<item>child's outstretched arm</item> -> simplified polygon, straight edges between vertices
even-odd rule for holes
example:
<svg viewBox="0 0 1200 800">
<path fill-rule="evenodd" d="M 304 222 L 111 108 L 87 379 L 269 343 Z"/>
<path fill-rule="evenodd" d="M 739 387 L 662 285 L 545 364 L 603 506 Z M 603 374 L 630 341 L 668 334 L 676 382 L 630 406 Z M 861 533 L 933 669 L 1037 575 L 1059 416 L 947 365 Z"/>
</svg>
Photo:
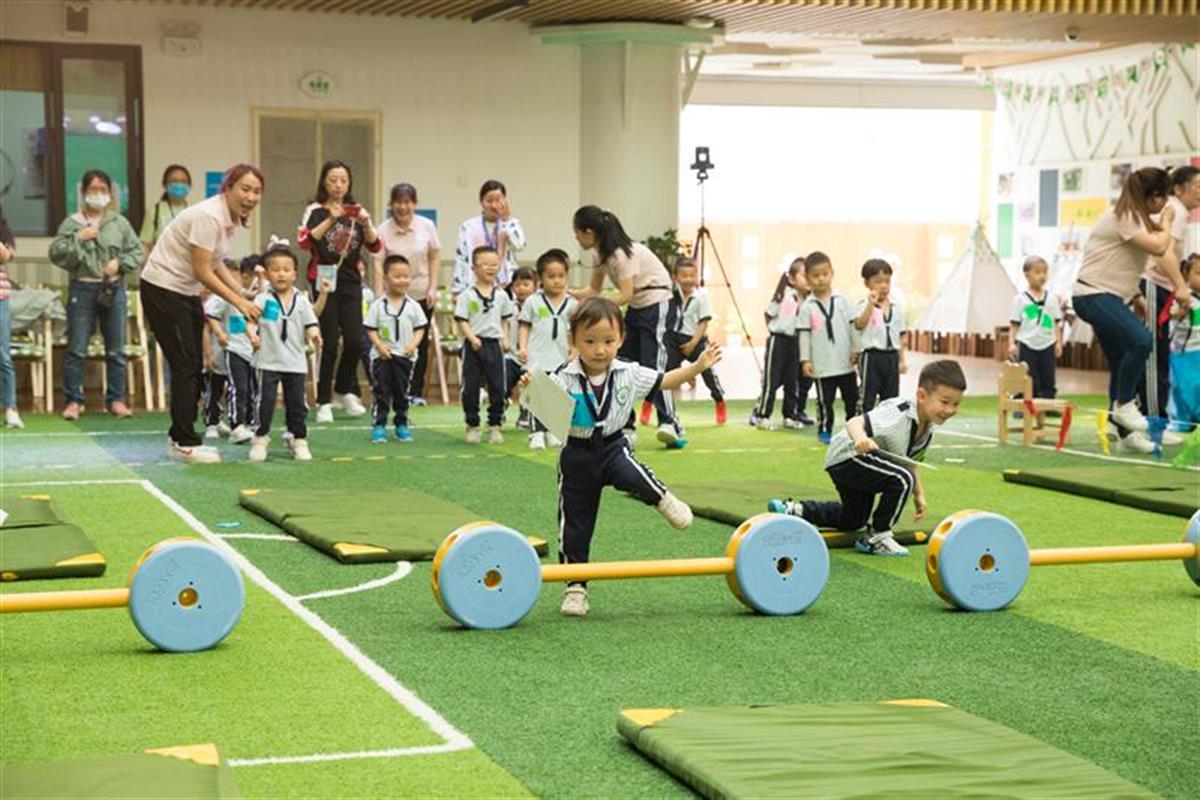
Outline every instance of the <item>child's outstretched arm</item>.
<svg viewBox="0 0 1200 800">
<path fill-rule="evenodd" d="M 865 454 L 879 449 L 878 445 L 871 437 L 867 435 L 865 428 L 865 418 L 860 415 L 854 417 L 847 421 L 846 425 L 846 429 L 854 446 L 855 451 L 860 454 Z"/>
<path fill-rule="evenodd" d="M 686 362 L 680 367 L 665 373 L 659 388 L 666 390 L 672 390 L 695 378 L 721 360 L 721 351 L 718 345 L 710 344 L 695 362 Z"/>
</svg>

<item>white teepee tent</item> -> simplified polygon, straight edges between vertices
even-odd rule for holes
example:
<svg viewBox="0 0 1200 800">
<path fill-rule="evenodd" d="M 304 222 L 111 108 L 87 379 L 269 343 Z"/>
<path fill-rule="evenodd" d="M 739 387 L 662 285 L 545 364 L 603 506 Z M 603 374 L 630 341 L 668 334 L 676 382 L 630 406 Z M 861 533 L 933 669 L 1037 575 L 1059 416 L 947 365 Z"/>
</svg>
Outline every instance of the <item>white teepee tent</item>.
<svg viewBox="0 0 1200 800">
<path fill-rule="evenodd" d="M 981 225 L 977 225 L 953 271 L 940 288 L 914 329 L 939 333 L 959 333 L 994 334 L 996 328 L 1008 325 L 1012 301 L 1017 290 L 996 253 L 988 242 Z"/>
</svg>

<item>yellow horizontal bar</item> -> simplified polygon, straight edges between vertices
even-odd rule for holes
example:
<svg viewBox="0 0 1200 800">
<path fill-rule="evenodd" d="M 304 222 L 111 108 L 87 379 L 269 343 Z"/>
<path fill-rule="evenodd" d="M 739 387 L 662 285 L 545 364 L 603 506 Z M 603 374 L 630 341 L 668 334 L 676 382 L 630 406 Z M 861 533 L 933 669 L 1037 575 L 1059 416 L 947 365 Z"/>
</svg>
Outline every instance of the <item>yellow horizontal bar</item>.
<svg viewBox="0 0 1200 800">
<path fill-rule="evenodd" d="M 124 588 L 113 589 L 68 591 L 36 593 L 12 593 L 0 595 L 0 614 L 66 610 L 79 610 L 124 607 L 129 604 L 129 588 Z"/>
<path fill-rule="evenodd" d="M 547 582 L 581 581 L 617 579 L 717 575 L 724 575 L 733 571 L 734 559 L 726 557 L 646 561 L 602 562 L 549 565 L 542 566 L 542 581 Z"/>
<path fill-rule="evenodd" d="M 1057 565 L 1114 562 L 1126 562 L 1160 560 L 1179 560 L 1197 557 L 1198 549 L 1196 543 L 1186 542 L 1177 543 L 1117 546 L 1105 547 L 1091 547 L 1044 549 L 1030 551 L 1030 563 L 1035 566 L 1044 565 Z"/>
</svg>

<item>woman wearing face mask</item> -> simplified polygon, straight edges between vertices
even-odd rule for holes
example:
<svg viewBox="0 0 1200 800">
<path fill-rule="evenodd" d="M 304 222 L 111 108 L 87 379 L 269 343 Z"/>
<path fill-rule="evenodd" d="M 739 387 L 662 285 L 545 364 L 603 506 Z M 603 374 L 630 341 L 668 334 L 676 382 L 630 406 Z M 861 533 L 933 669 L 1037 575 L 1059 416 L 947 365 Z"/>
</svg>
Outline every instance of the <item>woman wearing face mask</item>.
<svg viewBox="0 0 1200 800">
<path fill-rule="evenodd" d="M 133 415 L 125 401 L 126 383 L 125 361 L 126 297 L 123 276 L 139 269 L 144 255 L 142 245 L 130 223 L 116 209 L 111 178 L 101 170 L 89 170 L 82 177 L 84 204 L 80 210 L 63 221 L 49 249 L 50 261 L 70 273 L 67 309 L 67 330 L 68 346 L 64 366 L 63 390 L 66 404 L 62 416 L 68 420 L 77 420 L 84 407 L 83 379 L 88 343 L 98 320 L 105 347 L 107 388 L 105 402 L 109 413 L 121 419 Z"/>
<path fill-rule="evenodd" d="M 192 183 L 190 172 L 183 165 L 171 164 L 164 171 L 162 181 L 164 191 L 160 198 L 151 209 L 147 210 L 141 232 L 141 239 L 148 255 L 155 243 L 169 223 L 184 210 L 188 207 L 188 197 Z"/>
</svg>

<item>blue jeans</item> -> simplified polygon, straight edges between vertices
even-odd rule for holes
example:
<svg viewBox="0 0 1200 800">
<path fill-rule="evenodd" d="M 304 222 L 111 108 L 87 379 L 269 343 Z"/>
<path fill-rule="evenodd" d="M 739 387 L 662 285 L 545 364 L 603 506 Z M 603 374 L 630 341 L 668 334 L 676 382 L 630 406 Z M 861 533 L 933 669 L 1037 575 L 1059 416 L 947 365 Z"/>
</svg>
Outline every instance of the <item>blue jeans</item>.
<svg viewBox="0 0 1200 800">
<path fill-rule="evenodd" d="M 102 310 L 97 303 L 102 284 L 75 281 L 69 285 L 67 310 L 67 330 L 68 346 L 64 366 L 63 391 L 67 402 L 84 403 L 83 381 L 88 345 L 98 320 L 104 341 L 106 357 L 106 405 L 125 400 L 126 386 L 125 341 L 127 297 L 123 283 L 117 283 L 110 308 Z"/>
<path fill-rule="evenodd" d="M 11 354 L 11 329 L 12 321 L 9 298 L 0 299 L 0 407 L 5 409 L 16 408 L 16 373 Z"/>
<path fill-rule="evenodd" d="M 1109 366 L 1110 372 L 1109 399 L 1117 404 L 1124 404 L 1135 399 L 1152 346 L 1152 337 L 1144 322 L 1138 319 L 1129 307 L 1114 294 L 1103 294 L 1074 296 L 1074 306 L 1078 316 L 1093 327 Z"/>
</svg>

